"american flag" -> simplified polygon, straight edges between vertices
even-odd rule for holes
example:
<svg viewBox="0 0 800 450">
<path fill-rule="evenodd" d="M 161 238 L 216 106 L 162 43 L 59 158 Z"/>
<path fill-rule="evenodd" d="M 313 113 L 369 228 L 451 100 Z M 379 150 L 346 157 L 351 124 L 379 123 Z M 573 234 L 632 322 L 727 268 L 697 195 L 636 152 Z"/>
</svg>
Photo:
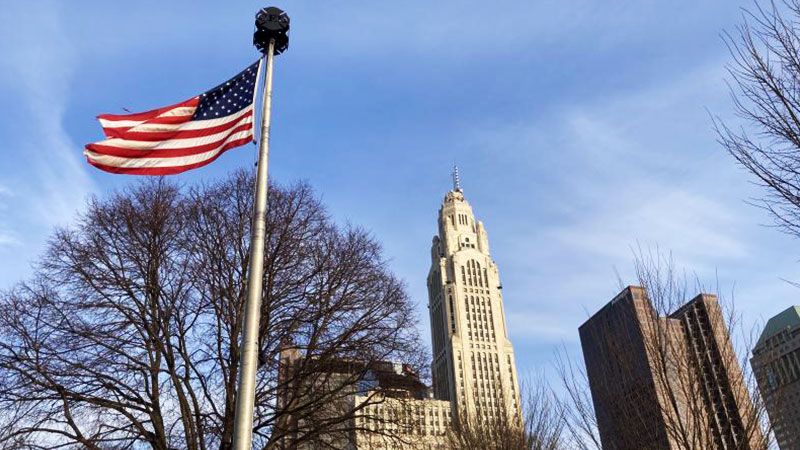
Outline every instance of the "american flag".
<svg viewBox="0 0 800 450">
<path fill-rule="evenodd" d="M 177 104 L 141 113 L 123 115 L 103 114 L 98 117 L 107 139 L 102 141 L 86 145 L 84 153 L 89 163 L 100 169 L 111 173 L 145 175 L 163 175 L 174 174 L 209 164 L 227 150 L 253 141 L 253 120 L 255 89 L 261 66 L 256 62 L 228 81 L 198 96 Z"/>
</svg>

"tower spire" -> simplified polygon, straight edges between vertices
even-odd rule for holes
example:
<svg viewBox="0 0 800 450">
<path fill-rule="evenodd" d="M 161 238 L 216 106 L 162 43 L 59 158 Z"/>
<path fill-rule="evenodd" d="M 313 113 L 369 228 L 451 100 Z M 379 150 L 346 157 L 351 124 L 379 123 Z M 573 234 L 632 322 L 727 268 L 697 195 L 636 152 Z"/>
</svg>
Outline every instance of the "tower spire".
<svg viewBox="0 0 800 450">
<path fill-rule="evenodd" d="M 458 166 L 454 164 L 453 169 L 452 175 L 453 185 L 453 190 L 457 192 L 462 192 L 462 191 Z"/>
</svg>

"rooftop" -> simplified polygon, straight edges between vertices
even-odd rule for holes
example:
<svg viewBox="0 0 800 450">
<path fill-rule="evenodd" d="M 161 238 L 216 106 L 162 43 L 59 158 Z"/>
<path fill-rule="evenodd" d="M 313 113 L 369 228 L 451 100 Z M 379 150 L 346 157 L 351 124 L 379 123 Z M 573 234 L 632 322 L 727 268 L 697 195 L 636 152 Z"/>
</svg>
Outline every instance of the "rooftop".
<svg viewBox="0 0 800 450">
<path fill-rule="evenodd" d="M 419 374 L 408 364 L 389 361 L 363 361 L 337 358 L 333 357 L 322 360 L 315 359 L 313 364 L 305 370 L 309 370 L 319 373 L 335 373 L 355 376 L 359 381 L 352 380 L 362 388 L 379 389 L 392 396 L 407 396 L 417 398 L 426 398 L 428 390 L 428 386 L 420 380 Z M 294 363 L 300 362 L 301 358 L 297 358 Z"/>
<path fill-rule="evenodd" d="M 792 306 L 768 320 L 755 347 L 760 346 L 768 339 L 776 335 L 787 328 L 792 328 L 800 326 L 800 306 Z"/>
</svg>

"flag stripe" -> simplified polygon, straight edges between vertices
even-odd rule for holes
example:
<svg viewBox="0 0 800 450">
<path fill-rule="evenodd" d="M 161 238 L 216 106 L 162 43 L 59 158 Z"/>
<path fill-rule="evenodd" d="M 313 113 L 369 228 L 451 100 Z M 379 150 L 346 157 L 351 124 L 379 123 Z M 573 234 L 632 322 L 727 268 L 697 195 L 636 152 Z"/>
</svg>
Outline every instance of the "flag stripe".
<svg viewBox="0 0 800 450">
<path fill-rule="evenodd" d="M 219 153 L 232 147 L 245 144 L 250 141 L 250 132 L 239 132 L 229 137 L 224 141 L 218 144 L 212 149 L 202 153 L 172 158 L 166 158 L 158 157 L 150 158 L 146 157 L 142 158 L 130 158 L 107 155 L 96 153 L 90 150 L 84 152 L 91 163 L 108 167 L 114 167 L 123 169 L 140 168 L 157 168 L 182 166 L 195 164 L 205 161 Z"/>
<path fill-rule="evenodd" d="M 135 123 L 124 126 L 119 126 L 115 125 L 103 127 L 105 132 L 115 132 L 118 134 L 124 134 L 124 132 L 139 125 L 146 123 L 157 124 L 182 124 L 191 121 L 193 116 L 191 113 L 187 115 L 157 117 L 144 122 Z"/>
<path fill-rule="evenodd" d="M 152 175 L 156 176 L 178 174 L 189 170 L 207 165 L 215 160 L 226 151 L 232 148 L 240 146 L 250 142 L 250 138 L 231 142 L 227 144 L 217 153 L 209 159 L 198 162 L 192 164 L 161 167 L 118 167 L 105 165 L 90 158 L 88 162 L 92 165 L 106 172 L 118 174 L 143 175 Z"/>
<path fill-rule="evenodd" d="M 98 155 L 104 155 L 129 158 L 171 158 L 180 157 L 204 153 L 215 148 L 227 140 L 232 136 L 239 136 L 244 132 L 248 134 L 252 141 L 252 135 L 250 122 L 239 125 L 213 141 L 208 141 L 202 144 L 175 148 L 163 149 L 139 149 L 119 147 L 104 145 L 99 143 L 87 145 L 87 149 Z"/>
<path fill-rule="evenodd" d="M 146 123 L 159 124 L 169 124 L 178 125 L 191 121 L 199 103 L 199 98 L 196 97 L 181 103 L 146 113 L 121 116 L 105 114 L 97 117 L 103 129 L 105 135 L 110 138 L 122 138 L 126 132 L 132 128 Z M 139 116 L 144 114 L 149 114 L 141 120 L 128 120 L 133 116 Z"/>
<path fill-rule="evenodd" d="M 192 120 L 193 113 L 188 115 L 160 117 L 156 117 L 147 121 L 141 122 L 134 122 L 127 126 L 104 126 L 103 129 L 107 137 L 112 138 L 120 138 L 124 137 L 126 132 L 141 125 L 146 124 L 175 125 L 180 125 L 188 123 Z"/>
<path fill-rule="evenodd" d="M 112 145 L 114 141 L 160 141 L 203 137 L 219 133 L 244 123 L 252 123 L 252 109 L 248 109 L 245 114 L 234 120 L 229 120 L 217 125 L 207 124 L 207 126 L 201 127 L 196 126 L 188 127 L 199 122 L 190 122 L 182 126 L 175 126 L 170 129 L 158 130 L 158 126 L 143 128 L 144 126 L 135 127 L 126 132 L 124 138 L 113 138 L 96 144 Z"/>
<path fill-rule="evenodd" d="M 199 129 L 221 125 L 235 120 L 244 115 L 252 113 L 252 107 L 250 107 L 224 117 L 213 119 L 194 120 L 183 124 L 154 124 L 147 122 L 134 127 L 136 131 L 153 131 L 181 129 L 188 130 L 195 129 Z"/>
<path fill-rule="evenodd" d="M 181 111 L 178 111 L 174 114 L 166 114 L 143 121 L 119 120 L 113 120 L 99 119 L 101 125 L 104 128 L 116 129 L 121 128 L 129 128 L 146 123 L 162 123 L 166 124 L 181 123 L 191 120 L 192 117 L 196 108 L 180 108 Z"/>
<path fill-rule="evenodd" d="M 112 122 L 108 121 L 100 120 L 101 124 L 105 131 L 112 131 L 116 132 L 123 131 L 145 124 L 179 124 L 188 122 L 192 119 L 193 113 L 187 115 L 164 117 L 159 117 L 144 121 L 116 121 Z"/>
<path fill-rule="evenodd" d="M 140 113 L 127 114 L 123 115 L 109 114 L 102 114 L 97 117 L 100 119 L 112 122 L 121 120 L 130 121 L 139 121 L 139 122 L 151 119 L 159 116 L 174 109 L 184 107 L 197 107 L 199 103 L 199 97 L 194 97 L 188 100 L 172 105 Z"/>
<path fill-rule="evenodd" d="M 238 127 L 239 123 L 233 123 L 226 126 L 226 130 L 208 135 L 199 137 L 181 138 L 152 141 L 125 139 L 116 138 L 98 142 L 91 145 L 97 145 L 107 147 L 140 150 L 138 151 L 177 149 L 194 147 L 206 145 L 223 139 L 229 132 L 230 128 Z M 241 118 L 246 124 L 250 124 L 251 116 Z"/>
</svg>

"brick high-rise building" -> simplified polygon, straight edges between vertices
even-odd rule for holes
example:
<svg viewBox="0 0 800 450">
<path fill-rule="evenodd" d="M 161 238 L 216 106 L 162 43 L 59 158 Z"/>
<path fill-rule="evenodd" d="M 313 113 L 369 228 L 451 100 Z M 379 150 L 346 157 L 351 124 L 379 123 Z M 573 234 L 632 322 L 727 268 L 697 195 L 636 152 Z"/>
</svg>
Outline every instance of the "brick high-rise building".
<svg viewBox="0 0 800 450">
<path fill-rule="evenodd" d="M 783 450 L 793 450 L 800 449 L 800 306 L 793 306 L 773 317 L 768 321 L 753 351 L 751 362 L 761 392 L 765 400 L 767 409 L 779 447 Z"/>
<path fill-rule="evenodd" d="M 580 327 L 580 337 L 603 449 L 609 450 L 694 448 L 715 449 L 763 449 L 763 438 L 754 419 L 753 409 L 720 307 L 714 295 L 700 294 L 667 317 L 659 316 L 643 288 L 632 286 L 625 289 Z"/>
<path fill-rule="evenodd" d="M 497 267 L 489 252 L 488 236 L 482 223 L 477 220 L 459 185 L 456 171 L 453 190 L 447 193 L 439 211 L 438 226 L 439 232 L 433 239 L 431 251 L 431 266 L 428 277 L 429 309 L 431 324 L 433 358 L 432 369 L 434 398 L 451 401 L 453 413 L 461 419 L 494 420 L 498 419 L 520 421 L 519 391 L 514 352 L 506 328 L 501 284 Z"/>
</svg>

